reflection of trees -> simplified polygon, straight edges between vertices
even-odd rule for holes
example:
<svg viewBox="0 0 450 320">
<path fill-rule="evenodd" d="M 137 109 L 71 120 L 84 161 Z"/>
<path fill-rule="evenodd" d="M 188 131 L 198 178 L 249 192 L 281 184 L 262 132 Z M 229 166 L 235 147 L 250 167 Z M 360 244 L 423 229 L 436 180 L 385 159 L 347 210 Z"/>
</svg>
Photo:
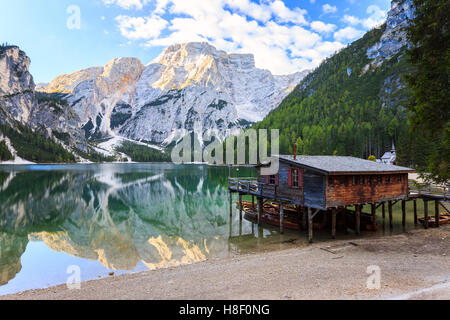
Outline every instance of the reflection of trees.
<svg viewBox="0 0 450 320">
<path fill-rule="evenodd" d="M 2 187 L 0 194 L 0 230 L 6 232 L 26 235 L 31 232 L 34 232 L 51 227 L 55 228 L 63 222 L 67 216 L 71 214 L 75 208 L 78 195 L 76 188 L 80 185 L 79 177 L 59 172 L 20 172 L 13 175 L 12 179 L 6 180 Z"/>
<path fill-rule="evenodd" d="M 202 261 L 215 252 L 224 251 L 227 245 L 228 223 L 228 195 L 226 187 L 227 169 L 197 166 L 149 165 L 107 165 L 90 167 L 86 170 L 17 172 L 2 179 L 0 198 L 0 213 L 1 251 L 9 254 L 0 256 L 0 273 L 13 277 L 20 269 L 20 257 L 25 249 L 28 235 L 43 241 L 53 250 L 67 253 L 75 256 L 99 261 L 108 268 L 126 270 L 133 269 L 139 261 L 143 261 L 150 269 Z"/>
<path fill-rule="evenodd" d="M 170 179 L 158 172 L 133 173 L 134 181 L 130 175 L 121 173 L 99 176 L 96 182 L 84 184 L 82 194 L 83 201 L 78 209 L 62 224 L 66 234 L 59 237 L 65 241 L 58 241 L 58 247 L 51 241 L 43 239 L 53 249 L 66 252 L 78 245 L 85 249 L 82 256 L 91 258 L 95 255 L 107 268 L 120 269 L 133 269 L 138 261 L 143 261 L 150 267 L 169 265 L 176 265 L 185 261 L 193 262 L 203 259 L 210 253 L 209 242 L 217 242 L 216 236 L 227 232 L 227 223 L 223 216 L 227 209 L 227 191 L 219 186 L 206 186 L 203 171 L 199 169 L 198 173 L 187 179 L 187 174 L 173 175 Z M 220 250 L 226 244 L 222 242 Z"/>
<path fill-rule="evenodd" d="M 0 285 L 6 284 L 11 279 L 21 270 L 21 257 L 27 247 L 29 234 L 33 232 L 50 231 L 56 231 L 76 207 L 76 203 L 79 193 L 76 189 L 80 185 L 79 176 L 58 172 L 12 172 L 6 173 L 1 171 L 0 192 Z"/>
</svg>

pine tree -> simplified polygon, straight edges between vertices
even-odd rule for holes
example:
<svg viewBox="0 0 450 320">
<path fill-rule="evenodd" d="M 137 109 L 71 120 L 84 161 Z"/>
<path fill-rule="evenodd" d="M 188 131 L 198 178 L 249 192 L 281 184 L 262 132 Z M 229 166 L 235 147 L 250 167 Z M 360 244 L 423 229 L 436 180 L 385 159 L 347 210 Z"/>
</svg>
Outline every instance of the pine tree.
<svg viewBox="0 0 450 320">
<path fill-rule="evenodd" d="M 408 52 L 409 59 L 415 70 L 409 75 L 405 77 L 412 94 L 412 98 L 408 107 L 410 111 L 409 118 L 415 129 L 429 141 L 431 153 L 427 158 L 427 165 L 426 170 L 431 173 L 431 177 L 434 181 L 448 184 L 450 177 L 449 163 L 450 159 L 450 26 L 450 0 L 414 0 L 416 15 L 407 29 L 408 36 L 412 46 Z"/>
</svg>

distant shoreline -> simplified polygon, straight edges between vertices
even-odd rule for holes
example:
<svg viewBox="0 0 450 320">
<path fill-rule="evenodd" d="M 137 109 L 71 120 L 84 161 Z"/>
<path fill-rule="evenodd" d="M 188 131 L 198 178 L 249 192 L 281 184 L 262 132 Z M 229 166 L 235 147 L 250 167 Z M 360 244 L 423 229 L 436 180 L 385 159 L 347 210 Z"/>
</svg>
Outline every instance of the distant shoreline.
<svg viewBox="0 0 450 320">
<path fill-rule="evenodd" d="M 400 235 L 375 238 L 356 238 L 351 243 L 347 240 L 323 243 L 316 243 L 308 247 L 300 246 L 280 251 L 262 252 L 222 259 L 215 259 L 195 264 L 83 282 L 80 290 L 68 290 L 65 285 L 39 290 L 33 290 L 5 296 L 0 296 L 0 300 L 44 299 L 57 300 L 115 299 L 138 300 L 146 299 L 175 300 L 185 299 L 190 300 L 261 300 L 300 300 L 319 299 L 323 300 L 382 299 L 450 299 L 450 274 L 448 257 L 450 253 L 450 226 L 444 226 L 439 229 L 417 230 Z M 381 288 L 372 290 L 367 288 L 367 282 L 370 275 L 367 271 L 368 266 L 378 266 L 381 271 Z"/>
</svg>

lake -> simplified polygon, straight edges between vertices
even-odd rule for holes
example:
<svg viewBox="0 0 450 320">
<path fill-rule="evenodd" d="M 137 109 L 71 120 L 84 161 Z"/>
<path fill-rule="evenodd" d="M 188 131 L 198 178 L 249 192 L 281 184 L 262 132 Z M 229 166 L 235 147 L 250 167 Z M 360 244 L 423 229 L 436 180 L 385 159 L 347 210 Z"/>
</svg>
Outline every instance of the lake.
<svg viewBox="0 0 450 320">
<path fill-rule="evenodd" d="M 233 217 L 229 218 L 229 196 L 227 186 L 229 168 L 195 165 L 152 164 L 103 164 L 99 165 L 44 165 L 0 166 L 0 295 L 64 284 L 72 273 L 73 267 L 79 268 L 82 281 L 106 277 L 112 272 L 116 275 L 133 272 L 166 268 L 260 251 L 281 249 L 307 244 L 306 233 L 287 231 L 284 235 L 280 235 L 277 228 L 268 226 L 259 227 L 245 220 L 240 223 L 236 208 Z M 400 225 L 400 210 L 397 205 L 394 211 L 395 231 L 382 231 L 362 234 L 366 236 L 395 234 L 403 231 Z M 248 168 L 235 169 L 231 175 L 245 177 L 254 176 L 257 172 Z M 329 241 L 329 232 L 315 232 L 315 240 L 320 241 Z M 408 214 L 408 228 L 414 228 L 412 214 Z M 352 233 L 348 235 L 338 234 L 339 239 L 356 237 Z M 410 203 L 407 210 L 411 212 Z"/>
</svg>

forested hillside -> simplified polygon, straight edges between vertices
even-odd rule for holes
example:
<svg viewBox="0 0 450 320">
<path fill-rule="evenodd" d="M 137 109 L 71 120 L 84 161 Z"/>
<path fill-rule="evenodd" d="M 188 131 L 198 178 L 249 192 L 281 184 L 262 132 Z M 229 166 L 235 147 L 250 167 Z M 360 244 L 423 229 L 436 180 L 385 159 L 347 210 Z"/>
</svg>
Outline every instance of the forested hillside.
<svg viewBox="0 0 450 320">
<path fill-rule="evenodd" d="M 281 141 L 281 153 L 293 153 L 293 144 L 297 141 L 299 153 L 313 155 L 349 155 L 364 158 L 374 155 L 380 157 L 384 152 L 390 150 L 393 141 L 398 146 L 400 157 L 405 162 L 415 159 L 410 153 L 415 152 L 414 148 L 408 149 L 402 147 L 408 140 L 408 129 L 407 116 L 404 105 L 408 96 L 407 89 L 402 80 L 402 75 L 408 73 L 410 68 L 402 51 L 381 65 L 373 64 L 367 53 L 368 49 L 378 43 L 387 26 L 383 26 L 369 32 L 362 38 L 329 59 L 303 80 L 300 84 L 283 102 L 278 109 L 274 110 L 266 119 L 256 125 L 255 128 L 280 129 Z"/>
</svg>

